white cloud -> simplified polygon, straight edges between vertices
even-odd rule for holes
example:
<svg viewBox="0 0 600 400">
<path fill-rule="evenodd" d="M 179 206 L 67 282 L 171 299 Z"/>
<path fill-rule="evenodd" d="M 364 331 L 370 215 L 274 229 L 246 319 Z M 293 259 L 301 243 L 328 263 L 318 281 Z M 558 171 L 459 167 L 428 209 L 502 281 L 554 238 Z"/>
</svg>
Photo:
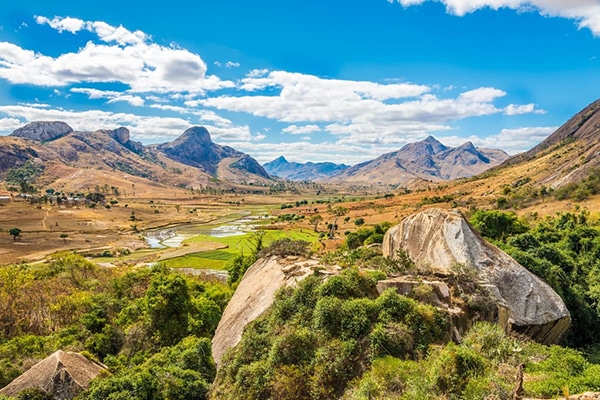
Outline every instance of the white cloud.
<svg viewBox="0 0 600 400">
<path fill-rule="evenodd" d="M 100 21 L 83 21 L 72 18 L 64 18 L 56 17 L 52 20 L 38 15 L 36 22 L 46 24 L 60 32 L 65 31 L 76 33 L 84 29 L 97 35 L 100 43 L 91 41 L 76 52 L 63 53 L 56 58 L 37 53 L 6 42 L 0 42 L 0 78 L 15 84 L 29 84 L 41 86 L 62 86 L 86 82 L 119 82 L 129 86 L 129 91 L 135 93 L 155 92 L 160 93 L 176 92 L 203 93 L 208 90 L 214 90 L 234 86 L 233 82 L 221 80 L 213 75 L 207 75 L 207 66 L 200 56 L 186 50 L 174 47 L 165 47 L 152 42 L 150 37 L 141 31 L 132 32 L 121 26 L 114 27 Z"/>
<path fill-rule="evenodd" d="M 140 140 L 146 143 L 153 143 L 170 141 L 181 135 L 185 130 L 194 125 L 204 125 L 209 131 L 214 141 L 220 144 L 225 141 L 235 141 L 250 142 L 266 139 L 263 134 L 253 135 L 249 126 L 245 125 L 240 126 L 210 111 L 199 111 L 195 113 L 201 120 L 210 122 L 206 124 L 181 118 L 150 116 L 144 116 L 127 113 L 113 113 L 99 110 L 79 111 L 35 107 L 30 105 L 17 105 L 15 106 L 0 106 L 0 129 L 0 134 L 9 134 L 15 129 L 33 121 L 47 120 L 67 122 L 75 131 L 87 131 L 101 129 L 113 129 L 123 126 L 129 128 L 133 140 Z M 7 116 L 1 119 L 2 114 Z"/>
<path fill-rule="evenodd" d="M 114 129 L 121 126 L 125 126 L 129 129 L 134 140 L 141 140 L 148 143 L 170 140 L 182 134 L 184 130 L 192 126 L 189 121 L 181 118 L 146 116 L 142 116 L 126 113 L 114 113 L 98 110 L 78 111 L 59 109 L 32 107 L 28 105 L 12 105 L 10 106 L 0 106 L 0 115 L 4 115 L 11 119 L 16 119 L 24 121 L 20 126 L 30 122 L 43 120 L 50 121 L 66 121 L 74 130 L 87 131 L 101 129 Z M 0 129 L 1 133 L 7 134 L 13 131 L 6 129 Z"/>
<path fill-rule="evenodd" d="M 229 61 L 224 65 L 228 68 L 235 68 L 240 67 L 240 63 L 236 62 Z"/>
<path fill-rule="evenodd" d="M 108 103 L 122 102 L 126 102 L 134 106 L 140 107 L 144 105 L 145 101 L 140 96 L 136 96 L 115 91 L 107 91 L 89 88 L 72 88 L 69 92 L 86 94 L 91 99 L 100 99 L 104 98 L 109 100 Z"/>
<path fill-rule="evenodd" d="M 529 150 L 541 142 L 559 128 L 555 126 L 549 127 L 526 127 L 507 129 L 503 129 L 497 134 L 482 137 L 474 136 L 466 137 L 450 136 L 441 138 L 441 141 L 450 146 L 458 146 L 470 140 L 475 146 L 487 148 L 502 149 L 510 154 L 517 154 Z"/>
<path fill-rule="evenodd" d="M 16 129 L 24 125 L 21 120 L 14 118 L 0 118 L 0 132 L 4 132 L 11 133 Z"/>
<path fill-rule="evenodd" d="M 317 125 L 307 125 L 301 126 L 291 125 L 281 130 L 282 132 L 283 133 L 287 133 L 295 135 L 299 135 L 320 132 L 321 128 Z"/>
<path fill-rule="evenodd" d="M 461 16 L 471 13 L 486 7 L 496 10 L 503 8 L 508 8 L 520 11 L 538 11 L 542 16 L 553 17 L 560 17 L 573 20 L 577 23 L 580 29 L 585 28 L 589 29 L 596 36 L 600 36 L 600 3 L 596 0 L 434 0 L 444 4 L 448 13 Z M 433 0 L 396 0 L 397 2 L 406 7 L 423 4 L 424 2 Z M 394 0 L 387 0 L 390 2 L 394 2 Z"/>
<path fill-rule="evenodd" d="M 67 17 L 65 18 L 55 17 L 51 20 L 46 17 L 42 16 L 36 16 L 35 19 L 37 24 L 47 24 L 54 29 L 62 33 L 62 32 L 66 31 L 74 34 L 83 29 L 86 25 L 84 21 L 76 18 Z"/>
<path fill-rule="evenodd" d="M 510 116 L 515 115 L 527 114 L 531 113 L 540 114 L 545 114 L 545 111 L 543 110 L 536 109 L 534 104 L 530 103 L 531 104 L 519 105 L 509 104 L 504 110 L 505 114 Z"/>
<path fill-rule="evenodd" d="M 452 129 L 449 124 L 465 118 L 505 113 L 511 115 L 539 112 L 533 104 L 523 105 L 510 105 L 504 108 L 497 107 L 494 103 L 497 99 L 506 96 L 506 92 L 492 87 L 484 87 L 465 91 L 453 97 L 442 89 L 438 89 L 445 97 L 430 93 L 433 89 L 427 86 L 410 84 L 380 84 L 372 82 L 325 79 L 310 75 L 280 71 L 253 71 L 241 82 L 240 89 L 252 92 L 268 88 L 273 95 L 254 94 L 237 96 L 222 96 L 190 101 L 187 106 L 202 106 L 244 113 L 292 124 L 281 132 L 303 134 L 318 130 L 339 136 L 339 144 L 386 145 L 396 147 L 407 143 L 407 138 L 421 139 L 429 134 L 443 132 Z M 328 124 L 322 129 L 314 123 Z"/>
</svg>

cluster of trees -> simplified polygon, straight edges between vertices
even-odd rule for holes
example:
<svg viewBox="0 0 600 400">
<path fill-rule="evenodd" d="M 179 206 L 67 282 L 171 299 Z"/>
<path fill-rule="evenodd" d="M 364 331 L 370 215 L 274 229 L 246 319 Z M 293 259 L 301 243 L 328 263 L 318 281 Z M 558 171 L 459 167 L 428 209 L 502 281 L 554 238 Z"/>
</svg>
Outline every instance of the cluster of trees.
<svg viewBox="0 0 600 400">
<path fill-rule="evenodd" d="M 401 358 L 418 359 L 424 354 L 430 343 L 445 341 L 449 337 L 448 323 L 444 313 L 429 305 L 424 305 L 389 290 L 378 296 L 375 287 L 376 279 L 349 268 L 340 275 L 324 280 L 317 276 L 310 277 L 300 283 L 297 289 L 285 289 L 279 293 L 274 304 L 268 312 L 248 326 L 239 345 L 225 355 L 212 392 L 212 398 L 225 399 L 253 398 L 260 399 L 322 399 L 339 398 L 344 392 L 349 382 L 363 374 L 372 360 L 384 355 L 391 355 Z"/>
<path fill-rule="evenodd" d="M 24 361 L 34 358 L 41 359 L 57 350 L 67 348 L 83 352 L 93 359 L 101 361 L 109 367 L 113 374 L 95 382 L 83 398 L 90 399 L 123 398 L 134 399 L 163 399 L 204 398 L 215 375 L 215 367 L 210 355 L 210 341 L 224 308 L 232 293 L 228 286 L 220 283 L 203 281 L 196 277 L 182 275 L 161 267 L 130 269 L 100 268 L 75 253 L 60 253 L 46 265 L 8 265 L 0 268 L 0 387 L 5 386 L 23 372 Z"/>
<path fill-rule="evenodd" d="M 390 289 L 378 296 L 374 286 L 378 276 L 349 268 L 340 275 L 325 280 L 317 276 L 308 277 L 295 289 L 285 288 L 277 296 L 270 310 L 247 327 L 238 346 L 226 352 L 211 391 L 211 398 L 227 400 L 243 398 L 288 400 L 297 399 L 326 399 L 339 398 L 347 400 L 382 399 L 456 399 L 511 398 L 515 393 L 515 378 L 523 367 L 528 377 L 523 384 L 523 395 L 534 397 L 549 397 L 600 389 L 600 365 L 591 363 L 577 350 L 555 346 L 546 346 L 509 337 L 496 324 L 476 323 L 457 345 L 450 340 L 451 317 L 439 309 L 398 294 Z"/>
<path fill-rule="evenodd" d="M 587 211 L 566 212 L 547 217 L 539 221 L 528 221 L 509 212 L 478 210 L 471 218 L 470 222 L 482 235 L 500 247 L 522 265 L 549 283 L 564 301 L 571 314 L 572 324 L 564 343 L 569 346 L 582 347 L 597 345 L 600 341 L 600 221 Z"/>
</svg>

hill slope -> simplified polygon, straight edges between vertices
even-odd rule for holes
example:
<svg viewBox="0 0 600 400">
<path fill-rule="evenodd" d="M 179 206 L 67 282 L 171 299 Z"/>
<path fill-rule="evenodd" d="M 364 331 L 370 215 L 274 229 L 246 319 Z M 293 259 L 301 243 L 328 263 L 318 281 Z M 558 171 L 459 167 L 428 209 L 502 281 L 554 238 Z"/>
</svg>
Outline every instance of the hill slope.
<svg viewBox="0 0 600 400">
<path fill-rule="evenodd" d="M 600 99 L 589 105 L 569 120 L 542 142 L 530 150 L 507 160 L 505 165 L 514 165 L 543 160 L 545 165 L 541 167 L 543 177 L 540 177 L 539 182 L 555 188 L 571 183 L 578 182 L 588 176 L 592 170 L 600 168 L 600 121 Z"/>
</svg>

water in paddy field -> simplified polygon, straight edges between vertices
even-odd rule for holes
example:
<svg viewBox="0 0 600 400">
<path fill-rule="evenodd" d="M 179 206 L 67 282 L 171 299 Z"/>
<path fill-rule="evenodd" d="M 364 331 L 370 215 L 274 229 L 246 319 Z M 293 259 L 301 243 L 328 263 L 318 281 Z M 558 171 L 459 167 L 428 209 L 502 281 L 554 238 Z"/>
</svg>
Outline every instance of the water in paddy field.
<svg viewBox="0 0 600 400">
<path fill-rule="evenodd" d="M 220 238 L 235 236 L 241 236 L 253 231 L 256 225 L 253 224 L 257 219 L 265 217 L 251 216 L 249 212 L 244 214 L 242 218 L 224 223 L 216 227 L 208 227 L 203 224 L 191 225 L 185 224 L 144 232 L 144 239 L 151 248 L 165 248 L 169 247 L 174 248 L 181 246 L 182 242 L 187 239 L 199 235 L 205 235 L 213 237 Z"/>
</svg>

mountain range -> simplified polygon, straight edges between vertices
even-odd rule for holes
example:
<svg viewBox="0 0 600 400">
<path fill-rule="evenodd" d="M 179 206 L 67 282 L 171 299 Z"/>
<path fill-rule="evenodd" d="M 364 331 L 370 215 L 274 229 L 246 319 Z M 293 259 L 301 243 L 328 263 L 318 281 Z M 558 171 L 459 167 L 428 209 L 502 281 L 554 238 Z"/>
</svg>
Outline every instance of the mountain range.
<svg viewBox="0 0 600 400">
<path fill-rule="evenodd" d="M 283 156 L 263 165 L 269 174 L 291 180 L 321 180 L 333 182 L 346 182 L 366 184 L 396 184 L 408 186 L 425 181 L 440 181 L 473 176 L 500 164 L 509 158 L 508 154 L 501 150 L 476 148 L 470 141 L 456 148 L 446 146 L 430 136 L 424 140 L 406 145 L 399 150 L 382 155 L 373 160 L 361 163 L 351 167 L 343 164 L 323 163 L 303 163 L 288 162 Z"/>
<path fill-rule="evenodd" d="M 337 164 L 330 162 L 315 163 L 311 162 L 303 163 L 289 162 L 285 157 L 281 156 L 274 160 L 262 165 L 270 175 L 294 181 L 310 181 L 323 180 L 342 172 L 351 167 L 344 164 Z"/>
<path fill-rule="evenodd" d="M 251 157 L 228 146 L 222 146 L 212 142 L 209 132 L 203 127 L 193 127 L 186 130 L 180 137 L 169 143 L 146 146 L 139 142 L 131 141 L 129 129 L 123 127 L 112 130 L 105 129 L 88 132 L 75 131 L 67 124 L 62 122 L 37 121 L 16 130 L 9 136 L 0 136 L 0 173 L 19 165 L 30 159 L 47 167 L 44 173 L 50 181 L 58 180 L 74 189 L 96 185 L 95 174 L 101 180 L 110 176 L 113 180 L 129 180 L 128 176 L 142 178 L 161 185 L 198 188 L 209 183 L 217 177 L 222 178 L 231 183 L 247 183 L 268 182 L 270 177 L 261 165 Z"/>
<path fill-rule="evenodd" d="M 328 181 L 339 181 L 357 183 L 382 184 L 398 184 L 405 187 L 420 181 L 431 181 L 435 182 L 473 176 L 500 164 L 509 158 L 508 154 L 501 150 L 476 148 L 470 141 L 458 147 L 447 147 L 431 136 L 429 137 L 421 141 L 405 145 L 400 150 L 384 154 L 373 160 L 356 165 L 334 176 L 330 177 Z"/>
</svg>

